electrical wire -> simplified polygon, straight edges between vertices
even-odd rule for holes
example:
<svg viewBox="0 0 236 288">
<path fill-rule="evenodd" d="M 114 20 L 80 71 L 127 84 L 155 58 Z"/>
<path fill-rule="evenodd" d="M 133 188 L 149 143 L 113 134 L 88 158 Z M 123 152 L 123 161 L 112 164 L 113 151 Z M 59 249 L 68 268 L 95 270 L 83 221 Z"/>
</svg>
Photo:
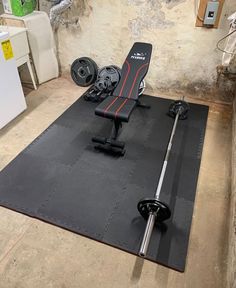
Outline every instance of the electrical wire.
<svg viewBox="0 0 236 288">
<path fill-rule="evenodd" d="M 199 1 L 197 0 L 195 0 L 195 10 L 194 8 L 195 12 L 195 16 L 202 22 L 204 21 L 204 19 L 200 17 L 197 10 L 199 9 Z"/>
<path fill-rule="evenodd" d="M 235 32 L 236 32 L 236 29 L 232 31 L 225 36 L 219 40 L 218 41 L 216 45 L 216 48 L 220 51 L 228 54 L 235 55 L 236 53 L 230 52 L 224 50 L 219 47 L 220 42 L 221 42 L 231 35 Z"/>
<path fill-rule="evenodd" d="M 202 23 L 204 21 L 203 17 L 202 19 L 197 13 L 197 17 Z"/>
</svg>

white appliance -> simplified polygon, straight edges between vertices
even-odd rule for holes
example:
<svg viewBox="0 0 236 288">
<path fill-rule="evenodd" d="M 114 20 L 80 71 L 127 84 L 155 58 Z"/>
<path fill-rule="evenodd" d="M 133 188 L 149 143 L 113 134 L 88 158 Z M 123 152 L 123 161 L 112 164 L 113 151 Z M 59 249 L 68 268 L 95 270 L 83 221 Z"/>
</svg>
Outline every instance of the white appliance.
<svg viewBox="0 0 236 288">
<path fill-rule="evenodd" d="M 11 51 L 11 43 L 9 39 L 9 33 L 0 31 L 0 129 L 3 127 L 23 111 L 27 108 L 26 104 L 25 99 L 22 88 L 14 56 Z"/>
<path fill-rule="evenodd" d="M 4 14 L 0 16 L 3 18 L 5 23 L 10 26 L 14 25 L 22 27 L 22 23 L 27 30 L 28 39 L 35 70 L 39 84 L 43 83 L 59 76 L 59 69 L 54 38 L 54 36 L 48 15 L 44 12 L 40 11 L 34 11 L 34 12 L 23 17 L 19 17 L 12 15 Z"/>
<path fill-rule="evenodd" d="M 17 67 L 19 67 L 24 64 L 26 63 L 29 71 L 34 88 L 36 90 L 37 88 L 32 68 L 29 56 L 30 51 L 28 43 L 27 34 L 27 29 L 22 27 L 4 26 L 0 26 L 0 31 L 9 33 L 10 39 L 14 53 L 14 55 L 16 62 Z"/>
</svg>

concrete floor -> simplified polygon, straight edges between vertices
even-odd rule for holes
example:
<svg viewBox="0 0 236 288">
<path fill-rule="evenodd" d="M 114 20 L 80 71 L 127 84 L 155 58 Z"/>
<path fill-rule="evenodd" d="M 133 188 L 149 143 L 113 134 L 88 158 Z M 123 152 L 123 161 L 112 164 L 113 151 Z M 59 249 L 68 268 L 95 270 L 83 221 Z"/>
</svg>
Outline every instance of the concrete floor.
<svg viewBox="0 0 236 288">
<path fill-rule="evenodd" d="M 50 287 L 73 288 L 97 287 L 108 288 L 146 287 L 153 288 L 190 288 L 221 288 L 226 287 L 225 281 L 227 261 L 228 212 L 231 174 L 230 168 L 231 152 L 231 107 L 226 105 L 206 103 L 210 105 L 210 110 L 196 198 L 185 274 L 180 273 L 141 259 L 119 250 L 88 239 L 4 208 L 0 207 L 0 288 L 46 288 Z M 28 110 L 6 127 L 0 131 L 0 169 L 2 169 L 36 137 L 42 132 L 68 107 L 81 95 L 84 89 L 76 87 L 71 81 L 65 78 L 61 78 L 44 84 L 36 91 L 30 92 L 27 96 Z"/>
</svg>

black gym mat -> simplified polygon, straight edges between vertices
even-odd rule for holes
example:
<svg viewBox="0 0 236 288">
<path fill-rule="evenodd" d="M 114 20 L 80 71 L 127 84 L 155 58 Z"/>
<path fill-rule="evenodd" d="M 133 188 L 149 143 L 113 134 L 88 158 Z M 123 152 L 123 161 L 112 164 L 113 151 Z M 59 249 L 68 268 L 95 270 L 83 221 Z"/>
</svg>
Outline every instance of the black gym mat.
<svg viewBox="0 0 236 288">
<path fill-rule="evenodd" d="M 91 137 L 97 135 L 103 135 L 109 132 L 112 124 L 110 120 L 94 115 L 94 110 L 97 104 L 85 101 L 81 98 L 77 101 L 5 168 L 0 174 L 0 205 L 48 222 L 121 249 L 137 255 L 144 231 L 146 223 L 139 214 L 136 207 L 139 200 L 144 197 L 152 197 L 155 192 L 159 175 L 173 123 L 173 119 L 166 115 L 171 101 L 155 97 L 143 96 L 142 101 L 151 105 L 151 109 L 136 108 L 131 117 L 130 122 L 124 125 L 119 139 L 126 142 L 126 153 L 124 157 L 115 157 L 95 150 L 91 141 Z M 180 271 L 184 271 L 195 196 L 208 111 L 208 106 L 192 104 L 188 119 L 179 121 L 161 195 L 161 199 L 171 206 L 172 216 L 165 224 L 155 228 L 148 253 L 148 259 Z"/>
</svg>

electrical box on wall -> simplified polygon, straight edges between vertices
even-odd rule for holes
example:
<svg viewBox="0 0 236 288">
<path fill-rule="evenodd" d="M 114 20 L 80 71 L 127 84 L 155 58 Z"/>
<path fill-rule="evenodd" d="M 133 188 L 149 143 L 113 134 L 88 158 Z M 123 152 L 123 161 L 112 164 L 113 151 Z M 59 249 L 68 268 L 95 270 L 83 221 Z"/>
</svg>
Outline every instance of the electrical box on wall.
<svg viewBox="0 0 236 288">
<path fill-rule="evenodd" d="M 204 18 L 204 25 L 210 25 L 214 26 L 214 25 L 216 21 L 217 14 L 219 5 L 219 2 L 217 1 L 211 2 L 213 1 L 209 1 L 207 4 L 207 5 Z"/>
<path fill-rule="evenodd" d="M 196 27 L 200 27 L 217 28 L 219 23 L 220 18 L 224 2 L 224 0 L 200 0 L 199 6 L 197 14 L 196 24 L 195 25 Z"/>
</svg>

